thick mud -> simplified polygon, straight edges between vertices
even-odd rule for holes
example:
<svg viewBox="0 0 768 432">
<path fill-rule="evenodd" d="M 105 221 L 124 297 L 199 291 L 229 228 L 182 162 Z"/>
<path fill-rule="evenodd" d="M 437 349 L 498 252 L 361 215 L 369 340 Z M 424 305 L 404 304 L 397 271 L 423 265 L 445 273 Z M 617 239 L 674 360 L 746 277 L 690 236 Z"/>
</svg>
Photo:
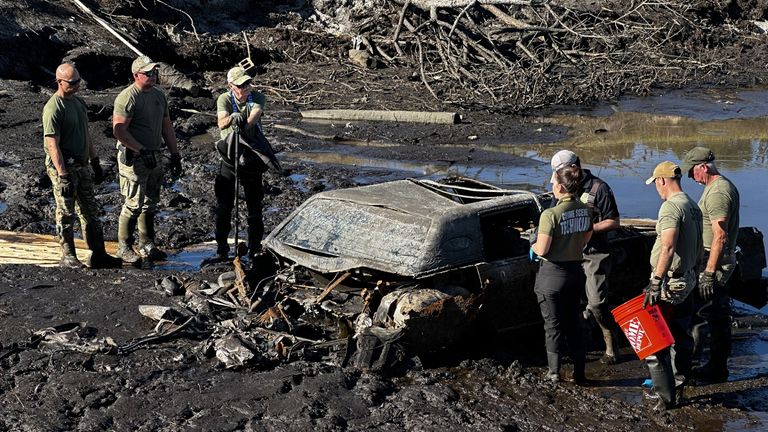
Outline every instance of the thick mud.
<svg viewBox="0 0 768 432">
<path fill-rule="evenodd" d="M 649 132 L 635 118 L 565 119 L 559 114 L 584 110 L 561 107 L 525 117 L 468 104 L 444 106 L 433 99 L 409 67 L 362 70 L 346 62 L 347 38 L 297 30 L 318 23 L 312 3 L 330 8 L 335 2 L 266 2 L 252 9 L 253 2 L 202 2 L 218 9 L 190 8 L 191 2 L 166 2 L 186 9 L 194 17 L 195 31 L 207 35 L 198 41 L 188 26 L 177 25 L 188 18 L 157 2 L 100 0 L 86 3 L 105 14 L 135 17 L 137 42 L 156 59 L 174 65 L 196 83 L 195 89 L 169 89 L 174 126 L 180 141 L 186 175 L 164 187 L 158 224 L 158 243 L 183 255 L 174 265 L 151 269 L 80 271 L 17 265 L 0 266 L 0 430 L 58 430 L 472 430 L 764 430 L 767 424 L 766 315 L 746 307 L 739 310 L 735 332 L 734 377 L 726 384 L 691 387 L 682 408 L 659 415 L 653 414 L 640 386 L 648 373 L 625 345 L 621 364 L 607 367 L 598 362 L 600 345 L 594 341 L 586 374 L 595 381 L 588 387 L 546 383 L 540 330 L 500 336 L 478 335 L 478 345 L 438 356 L 411 360 L 409 369 L 383 375 L 342 367 L 339 352 L 314 361 L 272 362 L 237 370 L 226 369 L 200 351 L 207 335 L 191 332 L 123 354 L 103 351 L 108 337 L 119 346 L 151 333 L 155 323 L 138 314 L 138 305 L 177 305 L 154 286 L 157 280 L 172 273 L 199 280 L 216 280 L 223 267 L 195 268 L 210 250 L 196 245 L 213 239 L 213 181 L 217 158 L 211 146 L 215 136 L 214 97 L 224 89 L 224 72 L 246 54 L 240 30 L 248 30 L 258 87 L 269 96 L 264 128 L 288 171 L 285 176 L 266 174 L 265 222 L 268 232 L 308 196 L 319 191 L 408 177 L 458 173 L 503 185 L 531 189 L 545 188 L 549 150 L 561 145 L 577 147 L 595 167 L 619 160 L 642 160 L 642 172 L 659 158 L 676 156 L 695 139 L 652 151 L 669 136 L 666 128 L 639 147 L 611 146 L 622 139 L 613 130 Z M 51 72 L 61 60 L 75 61 L 86 83 L 81 93 L 88 103 L 91 131 L 108 178 L 97 190 L 108 239 L 115 239 L 120 204 L 111 121 L 113 98 L 130 80 L 131 53 L 67 1 L 0 1 L 0 229 L 52 234 L 54 205 L 44 168 L 40 111 L 54 89 Z M 464 121 L 453 126 L 409 124 L 301 121 L 300 110 L 307 108 L 356 108 L 460 111 Z M 692 85 L 761 83 L 763 77 L 743 65 L 759 63 L 762 38 L 747 32 L 742 45 L 728 46 L 729 55 L 745 54 L 721 75 Z M 33 332 L 70 323 L 81 323 L 76 345 L 41 344 Z M 636 210 L 628 215 L 650 217 L 658 205 L 650 191 L 620 187 Z M 644 110 L 695 118 L 699 102 L 679 97 L 668 106 L 657 102 Z M 727 11 L 734 20 L 762 19 L 762 2 L 732 2 L 741 12 Z M 762 116 L 761 99 L 743 98 L 740 106 L 723 102 L 723 110 Z M 749 132 L 727 148 L 750 149 L 749 156 L 759 157 L 762 136 Z M 629 171 L 615 165 L 611 185 Z M 586 121 L 584 142 L 572 135 Z M 758 175 L 764 175 L 765 159 L 755 162 Z M 712 20 L 722 20 L 724 11 L 712 10 Z M 617 111 L 608 104 L 594 115 Z M 672 129 L 689 120 L 669 120 Z M 636 144 L 636 136 L 629 134 L 625 141 Z M 346 16 L 342 7 L 333 16 Z"/>
</svg>

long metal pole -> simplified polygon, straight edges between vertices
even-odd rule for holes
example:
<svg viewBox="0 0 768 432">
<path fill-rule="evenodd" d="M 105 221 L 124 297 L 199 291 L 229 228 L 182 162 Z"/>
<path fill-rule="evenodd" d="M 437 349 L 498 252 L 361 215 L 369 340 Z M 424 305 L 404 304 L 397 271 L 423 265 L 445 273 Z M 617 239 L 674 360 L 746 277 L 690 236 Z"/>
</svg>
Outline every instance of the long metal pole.
<svg viewBox="0 0 768 432">
<path fill-rule="evenodd" d="M 235 193 L 234 218 L 235 222 L 234 251 L 235 257 L 237 260 L 238 254 L 239 220 L 239 177 L 238 173 L 239 157 L 239 144 L 240 138 L 239 129 L 235 126 L 232 131 L 235 135 L 235 153 L 234 157 Z"/>
</svg>

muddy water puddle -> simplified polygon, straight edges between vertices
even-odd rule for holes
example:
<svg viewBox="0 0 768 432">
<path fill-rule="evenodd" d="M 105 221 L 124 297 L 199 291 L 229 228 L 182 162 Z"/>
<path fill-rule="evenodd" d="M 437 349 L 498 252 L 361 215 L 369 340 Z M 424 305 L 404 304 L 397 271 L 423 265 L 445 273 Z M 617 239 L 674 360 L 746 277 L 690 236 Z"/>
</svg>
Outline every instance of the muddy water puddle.
<svg viewBox="0 0 768 432">
<path fill-rule="evenodd" d="M 501 144 L 497 145 L 465 144 L 480 150 L 531 159 L 522 166 L 515 166 L 464 161 L 398 161 L 361 156 L 360 146 L 335 145 L 322 151 L 293 153 L 285 156 L 313 163 L 352 166 L 377 173 L 359 177 L 363 183 L 410 177 L 434 178 L 450 174 L 458 174 L 510 188 L 543 191 L 549 189 L 549 159 L 558 149 L 567 148 L 579 153 L 584 166 L 610 184 L 616 196 L 622 215 L 626 217 L 655 218 L 660 204 L 660 199 L 653 188 L 644 184 L 656 164 L 665 160 L 679 161 L 689 148 L 699 145 L 710 147 L 715 153 L 720 171 L 736 184 L 742 196 L 741 225 L 755 227 L 768 234 L 768 219 L 763 216 L 768 210 L 768 203 L 758 198 L 768 177 L 768 91 L 763 90 L 719 91 L 675 91 L 644 98 L 630 97 L 571 114 L 540 118 L 535 121 L 565 125 L 570 128 L 569 137 L 566 141 L 520 145 Z M 686 178 L 683 182 L 683 189 L 697 201 L 704 187 Z"/>
</svg>

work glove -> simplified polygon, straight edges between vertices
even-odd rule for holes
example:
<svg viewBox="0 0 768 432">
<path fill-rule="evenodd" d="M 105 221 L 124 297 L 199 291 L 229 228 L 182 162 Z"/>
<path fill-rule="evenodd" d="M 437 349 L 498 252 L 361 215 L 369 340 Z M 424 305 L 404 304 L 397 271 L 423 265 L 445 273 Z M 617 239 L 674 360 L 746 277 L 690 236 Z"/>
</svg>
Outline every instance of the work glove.
<svg viewBox="0 0 768 432">
<path fill-rule="evenodd" d="M 60 192 L 63 198 L 72 198 L 74 195 L 74 185 L 69 174 L 59 175 L 59 184 Z"/>
<path fill-rule="evenodd" d="M 100 184 L 104 179 L 104 173 L 102 168 L 100 164 L 100 161 L 98 157 L 94 157 L 90 159 L 90 164 L 93 171 L 93 180 L 95 184 Z"/>
<path fill-rule="evenodd" d="M 139 153 L 139 154 L 144 164 L 147 169 L 152 169 L 156 168 L 157 164 L 155 153 L 143 147 Z"/>
<path fill-rule="evenodd" d="M 529 261 L 532 262 L 539 262 L 540 260 L 539 256 L 535 253 L 533 248 L 531 245 L 531 247 L 529 250 Z"/>
<path fill-rule="evenodd" d="M 529 243 L 532 247 L 537 241 L 538 229 L 537 228 L 530 234 L 529 239 Z"/>
<path fill-rule="evenodd" d="M 181 163 L 181 157 L 179 153 L 172 153 L 170 156 L 170 172 L 173 177 L 181 177 L 183 171 Z"/>
<path fill-rule="evenodd" d="M 714 272 L 703 271 L 699 277 L 699 293 L 701 297 L 705 302 L 711 299 L 714 294 L 716 287 L 717 283 Z"/>
<path fill-rule="evenodd" d="M 243 113 L 239 112 L 235 112 L 230 115 L 231 123 L 233 125 L 239 128 L 243 128 L 246 124 L 247 123 L 247 119 L 245 115 Z"/>
<path fill-rule="evenodd" d="M 659 279 L 655 277 L 652 277 L 649 282 L 647 286 L 643 289 L 644 294 L 644 298 L 642 306 L 644 310 L 648 306 L 653 306 L 659 303 L 662 293 L 662 291 L 665 286 L 666 281 L 663 279 Z"/>
</svg>

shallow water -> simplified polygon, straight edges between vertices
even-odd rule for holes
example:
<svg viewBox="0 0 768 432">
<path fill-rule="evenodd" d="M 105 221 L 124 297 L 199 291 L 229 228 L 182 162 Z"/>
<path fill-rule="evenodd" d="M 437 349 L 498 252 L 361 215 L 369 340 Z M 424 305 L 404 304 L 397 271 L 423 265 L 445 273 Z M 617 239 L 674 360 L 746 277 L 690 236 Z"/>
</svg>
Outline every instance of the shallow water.
<svg viewBox="0 0 768 432">
<path fill-rule="evenodd" d="M 559 149 L 568 148 L 580 155 L 583 165 L 612 186 L 623 218 L 655 218 L 661 202 L 654 188 L 643 183 L 658 162 L 669 160 L 678 163 L 687 150 L 698 145 L 707 146 L 716 153 L 718 167 L 723 175 L 732 180 L 741 192 L 741 226 L 754 226 L 768 235 L 768 203 L 758 198 L 768 179 L 768 100 L 768 90 L 744 90 L 739 91 L 675 91 L 644 98 L 628 97 L 611 104 L 603 104 L 591 109 L 536 120 L 541 122 L 562 124 L 570 127 L 569 138 L 562 142 L 525 145 L 476 145 L 478 149 L 514 154 L 532 160 L 523 167 L 510 167 L 499 165 L 481 165 L 471 162 L 451 164 L 438 162 L 424 163 L 360 157 L 352 146 L 335 145 L 332 151 L 299 153 L 290 155 L 309 162 L 337 164 L 392 171 L 385 178 L 380 175 L 361 175 L 356 180 L 366 183 L 409 177 L 439 177 L 448 174 L 458 174 L 514 189 L 523 189 L 542 192 L 549 189 L 550 168 L 548 159 Z M 682 187 L 695 201 L 700 197 L 703 187 L 686 178 Z"/>
</svg>

